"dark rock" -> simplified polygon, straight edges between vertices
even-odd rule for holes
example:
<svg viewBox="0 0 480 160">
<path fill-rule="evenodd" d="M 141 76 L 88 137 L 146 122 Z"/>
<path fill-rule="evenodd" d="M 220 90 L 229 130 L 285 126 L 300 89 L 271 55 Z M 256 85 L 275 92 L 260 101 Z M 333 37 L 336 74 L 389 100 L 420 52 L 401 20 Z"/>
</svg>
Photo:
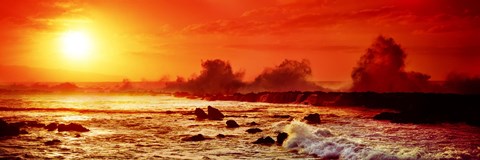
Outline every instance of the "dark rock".
<svg viewBox="0 0 480 160">
<path fill-rule="evenodd" d="M 247 125 L 252 126 L 260 125 L 258 123 L 254 122 L 249 122 L 251 123 L 247 123 Z"/>
<path fill-rule="evenodd" d="M 249 128 L 251 129 L 247 129 L 246 132 L 253 134 L 260 132 L 262 132 L 262 130 L 258 128 Z"/>
<path fill-rule="evenodd" d="M 208 116 L 202 109 L 198 108 L 196 108 L 194 112 L 194 113 L 197 117 L 197 119 L 207 119 L 208 117 Z"/>
<path fill-rule="evenodd" d="M 16 122 L 14 123 L 10 123 L 11 126 L 20 127 L 18 128 L 24 127 L 28 124 L 25 122 Z"/>
<path fill-rule="evenodd" d="M 37 128 L 44 128 L 46 125 L 42 123 L 40 123 L 36 121 L 27 121 L 27 126 Z"/>
<path fill-rule="evenodd" d="M 43 127 L 49 131 L 53 131 L 57 129 L 58 128 L 58 124 L 56 123 L 51 123 L 47 125 L 48 126 Z"/>
<path fill-rule="evenodd" d="M 58 130 L 59 132 L 68 131 L 85 132 L 91 131 L 90 130 L 79 124 L 73 123 L 71 123 L 67 125 L 62 124 L 58 125 Z"/>
<path fill-rule="evenodd" d="M 258 139 L 254 142 L 252 143 L 257 144 L 270 145 L 275 143 L 275 141 L 269 136 L 265 137 L 262 137 Z"/>
<path fill-rule="evenodd" d="M 224 138 L 227 137 L 223 134 L 219 134 L 215 137 L 220 138 Z"/>
<path fill-rule="evenodd" d="M 232 120 L 228 120 L 227 122 L 226 120 L 227 128 L 237 128 L 240 126 L 235 122 L 237 121 Z"/>
<path fill-rule="evenodd" d="M 5 121 L 2 119 L 0 119 L 0 137 L 5 136 L 18 136 L 20 133 L 20 128 L 16 126 L 9 124 Z"/>
<path fill-rule="evenodd" d="M 292 116 L 288 115 L 276 115 L 272 116 L 272 118 L 289 118 Z"/>
<path fill-rule="evenodd" d="M 217 109 L 210 106 L 209 105 L 207 110 L 208 114 L 208 119 L 213 120 L 222 120 L 225 116 Z"/>
<path fill-rule="evenodd" d="M 288 134 L 284 132 L 282 132 L 278 134 L 277 137 L 277 143 L 278 145 L 282 145 L 286 138 L 287 139 L 288 138 Z"/>
<path fill-rule="evenodd" d="M 304 120 L 308 121 L 307 122 L 307 123 L 314 124 L 319 124 L 321 122 L 320 119 L 320 115 L 317 113 L 313 114 L 309 114 L 308 116 L 304 117 Z"/>
<path fill-rule="evenodd" d="M 388 112 L 381 112 L 381 113 L 374 116 L 373 119 L 378 120 L 393 120 L 397 118 L 398 117 L 398 113 Z"/>
<path fill-rule="evenodd" d="M 145 119 L 152 119 L 152 117 L 145 117 Z"/>
<path fill-rule="evenodd" d="M 20 130 L 19 134 L 30 134 L 25 130 Z"/>
<path fill-rule="evenodd" d="M 57 139 L 53 139 L 55 140 L 48 141 L 43 144 L 48 145 L 56 145 L 60 143 L 61 143 L 61 141 Z"/>
<path fill-rule="evenodd" d="M 197 134 L 199 135 L 190 136 L 192 137 L 188 137 L 181 139 L 184 141 L 202 141 L 206 139 L 202 134 Z"/>
</svg>

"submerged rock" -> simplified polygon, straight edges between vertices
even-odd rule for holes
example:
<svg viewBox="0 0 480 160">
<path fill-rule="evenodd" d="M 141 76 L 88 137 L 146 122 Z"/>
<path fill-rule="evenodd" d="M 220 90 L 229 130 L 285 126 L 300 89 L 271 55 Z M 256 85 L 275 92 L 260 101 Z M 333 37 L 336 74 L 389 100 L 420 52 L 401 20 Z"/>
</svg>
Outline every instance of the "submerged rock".
<svg viewBox="0 0 480 160">
<path fill-rule="evenodd" d="M 287 139 L 288 138 L 288 134 L 284 132 L 282 132 L 278 134 L 277 137 L 277 143 L 278 145 L 282 145 L 286 138 Z"/>
<path fill-rule="evenodd" d="M 208 117 L 208 116 L 202 109 L 198 108 L 196 108 L 194 112 L 194 113 L 197 117 L 197 119 L 207 119 Z"/>
<path fill-rule="evenodd" d="M 49 131 L 53 131 L 57 129 L 58 128 L 58 124 L 56 123 L 51 123 L 47 125 L 48 126 L 43 127 Z"/>
<path fill-rule="evenodd" d="M 57 145 L 61 143 L 61 141 L 57 139 L 53 139 L 55 140 L 47 141 L 43 144 L 48 145 Z"/>
<path fill-rule="evenodd" d="M 237 122 L 233 120 L 230 120 L 226 121 L 227 128 L 237 128 L 240 126 L 236 123 Z"/>
<path fill-rule="evenodd" d="M 195 135 L 190 137 L 183 138 L 182 141 L 202 141 L 206 139 L 202 134 L 197 134 L 199 135 Z"/>
<path fill-rule="evenodd" d="M 71 123 L 67 125 L 62 124 L 58 125 L 58 130 L 59 132 L 68 131 L 85 132 L 91 131 L 90 130 L 79 124 L 73 123 Z"/>
<path fill-rule="evenodd" d="M 308 116 L 304 117 L 304 120 L 308 121 L 307 122 L 307 123 L 312 124 L 320 124 L 321 122 L 320 117 L 321 116 L 317 113 L 313 114 L 309 114 Z"/>
<path fill-rule="evenodd" d="M 378 120 L 394 120 L 398 115 L 398 113 L 388 112 L 382 112 L 378 114 L 373 117 L 373 119 Z"/>
<path fill-rule="evenodd" d="M 272 118 L 289 118 L 292 116 L 288 115 L 273 115 Z"/>
<path fill-rule="evenodd" d="M 208 115 L 208 119 L 213 120 L 222 120 L 225 116 L 217 109 L 210 106 L 209 105 L 207 109 Z"/>
<path fill-rule="evenodd" d="M 269 136 L 265 137 L 262 137 L 258 139 L 254 142 L 252 143 L 257 144 L 270 145 L 275 143 L 275 141 Z"/>
<path fill-rule="evenodd" d="M 227 137 L 223 134 L 219 134 L 215 137 L 220 138 L 224 138 Z"/>
<path fill-rule="evenodd" d="M 253 134 L 260 132 L 262 132 L 262 130 L 258 128 L 249 128 L 251 129 L 247 129 L 246 132 Z"/>
<path fill-rule="evenodd" d="M 252 126 L 260 125 L 258 123 L 254 122 L 249 122 L 251 123 L 247 123 L 247 125 Z"/>
<path fill-rule="evenodd" d="M 5 136 L 18 136 L 21 132 L 19 127 L 9 124 L 5 121 L 2 119 L 0 119 L 0 137 Z"/>
</svg>

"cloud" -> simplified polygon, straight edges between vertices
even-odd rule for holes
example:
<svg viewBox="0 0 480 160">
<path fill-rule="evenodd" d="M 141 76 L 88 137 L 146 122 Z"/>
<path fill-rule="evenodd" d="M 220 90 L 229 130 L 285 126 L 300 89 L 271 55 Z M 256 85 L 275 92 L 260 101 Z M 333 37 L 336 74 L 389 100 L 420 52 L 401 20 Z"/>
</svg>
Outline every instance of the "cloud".
<svg viewBox="0 0 480 160">
<path fill-rule="evenodd" d="M 422 92 L 429 91 L 429 81 L 430 76 L 419 72 L 409 72 L 405 71 L 405 62 L 406 54 L 399 44 L 398 44 L 391 38 L 380 36 L 379 35 L 374 42 L 364 55 L 360 59 L 357 65 L 352 72 L 352 78 L 353 82 L 352 91 L 364 91 L 387 92 Z"/>
<path fill-rule="evenodd" d="M 318 86 L 313 82 L 309 81 L 309 79 L 312 75 L 312 70 L 310 66 L 310 62 L 307 60 L 298 61 L 286 59 L 279 65 L 274 68 L 267 68 L 259 75 L 255 79 L 255 80 L 246 87 L 245 90 L 250 91 L 279 91 L 277 92 L 286 91 L 302 91 L 325 90 Z"/>
<path fill-rule="evenodd" d="M 217 59 L 213 60 L 208 60 L 201 63 L 202 70 L 199 76 L 193 77 L 187 81 L 180 77 L 175 82 L 167 83 L 166 88 L 167 90 L 178 91 L 186 91 L 191 92 L 197 94 L 203 94 L 207 93 L 214 94 L 224 94 L 233 93 L 237 92 L 239 88 L 243 86 L 242 78 L 244 74 L 243 72 L 233 72 L 231 65 L 226 61 Z"/>
</svg>

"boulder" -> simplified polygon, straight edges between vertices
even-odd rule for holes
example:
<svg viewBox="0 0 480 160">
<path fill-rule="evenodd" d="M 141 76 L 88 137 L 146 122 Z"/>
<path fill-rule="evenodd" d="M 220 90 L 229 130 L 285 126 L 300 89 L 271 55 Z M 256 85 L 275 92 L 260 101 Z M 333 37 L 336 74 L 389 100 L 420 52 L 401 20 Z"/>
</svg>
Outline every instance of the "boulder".
<svg viewBox="0 0 480 160">
<path fill-rule="evenodd" d="M 304 117 L 304 120 L 308 121 L 307 122 L 307 123 L 312 124 L 320 124 L 321 120 L 320 119 L 320 115 L 317 113 L 313 114 L 309 114 L 308 116 Z"/>
<path fill-rule="evenodd" d="M 59 132 L 68 131 L 85 132 L 91 131 L 90 130 L 79 124 L 73 123 L 71 123 L 67 125 L 62 124 L 58 125 L 58 130 Z"/>
<path fill-rule="evenodd" d="M 182 141 L 202 141 L 206 139 L 202 134 L 197 134 L 199 135 L 195 135 L 190 137 L 183 138 Z"/>
<path fill-rule="evenodd" d="M 5 136 L 18 136 L 21 132 L 19 127 L 9 124 L 5 121 L 2 119 L 0 119 L 0 137 Z"/>
<path fill-rule="evenodd" d="M 196 108 L 194 112 L 195 116 L 196 114 L 197 119 L 207 119 L 208 117 L 208 116 L 202 109 L 198 108 Z"/>
<path fill-rule="evenodd" d="M 260 132 L 262 132 L 262 130 L 258 128 L 249 128 L 251 129 L 247 129 L 246 132 L 253 134 Z"/>
<path fill-rule="evenodd" d="M 48 145 L 57 145 L 61 143 L 61 141 L 57 139 L 53 139 L 55 140 L 47 141 L 43 144 Z"/>
<path fill-rule="evenodd" d="M 227 128 L 237 128 L 240 126 L 236 123 L 237 122 L 233 120 L 230 120 L 226 121 Z"/>
<path fill-rule="evenodd" d="M 57 129 L 58 128 L 58 124 L 56 123 L 51 123 L 47 125 L 48 126 L 43 127 L 49 131 L 53 131 Z"/>
<path fill-rule="evenodd" d="M 284 141 L 284 140 L 288 138 L 288 134 L 284 132 L 282 132 L 278 134 L 277 137 L 277 143 L 278 145 L 282 145 Z"/>
<path fill-rule="evenodd" d="M 265 137 L 262 137 L 258 139 L 254 142 L 252 143 L 256 144 L 269 145 L 270 145 L 275 143 L 275 141 L 269 136 Z"/>
<path fill-rule="evenodd" d="M 215 137 L 220 138 L 224 138 L 227 137 L 223 134 L 219 134 Z"/>
<path fill-rule="evenodd" d="M 208 114 L 208 119 L 213 120 L 222 120 L 225 116 L 217 109 L 210 106 L 209 105 L 207 110 Z"/>
</svg>

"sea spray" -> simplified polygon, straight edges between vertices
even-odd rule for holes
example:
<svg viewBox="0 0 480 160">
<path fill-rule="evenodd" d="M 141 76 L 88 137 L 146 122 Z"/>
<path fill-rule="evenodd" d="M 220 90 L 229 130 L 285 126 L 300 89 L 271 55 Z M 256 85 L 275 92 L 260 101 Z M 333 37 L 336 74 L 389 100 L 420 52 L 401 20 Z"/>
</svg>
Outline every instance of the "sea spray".
<svg viewBox="0 0 480 160">
<path fill-rule="evenodd" d="M 284 131 L 290 135 L 288 137 L 282 146 L 288 149 L 295 150 L 301 153 L 316 155 L 320 158 L 331 159 L 338 159 L 336 158 L 345 159 L 402 159 L 395 156 L 372 149 L 367 146 L 342 137 L 340 136 L 336 136 L 327 129 L 317 128 L 296 120 L 294 120 L 289 124 L 285 126 Z"/>
</svg>

